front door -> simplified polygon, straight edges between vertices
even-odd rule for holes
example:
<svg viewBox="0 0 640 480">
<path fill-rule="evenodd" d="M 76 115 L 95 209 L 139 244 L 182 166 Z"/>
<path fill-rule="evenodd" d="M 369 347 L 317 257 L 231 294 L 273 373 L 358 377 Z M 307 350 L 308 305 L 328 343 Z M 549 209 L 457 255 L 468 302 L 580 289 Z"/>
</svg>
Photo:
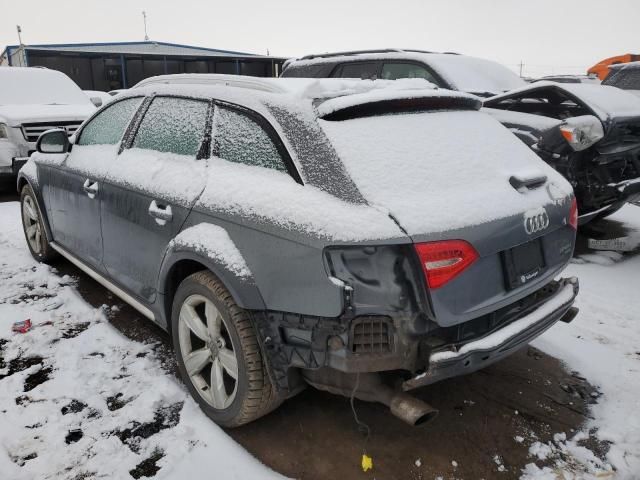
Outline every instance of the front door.
<svg viewBox="0 0 640 480">
<path fill-rule="evenodd" d="M 142 101 L 141 97 L 115 102 L 93 117 L 83 128 L 76 143 L 64 161 L 56 164 L 44 163 L 47 201 L 54 241 L 74 255 L 98 271 L 104 271 L 102 264 L 103 246 L 101 231 L 101 187 L 107 167 L 115 158 L 123 133 L 134 113 Z"/>
<path fill-rule="evenodd" d="M 198 160 L 200 152 L 209 149 L 203 145 L 210 103 L 204 101 L 170 97 L 155 97 L 143 117 L 130 147 L 124 150 L 111 165 L 102 187 L 102 234 L 104 245 L 103 262 L 111 278 L 130 292 L 151 304 L 155 299 L 157 282 L 160 266 L 169 243 L 179 232 L 189 212 L 205 186 L 207 165 L 205 160 Z"/>
</svg>

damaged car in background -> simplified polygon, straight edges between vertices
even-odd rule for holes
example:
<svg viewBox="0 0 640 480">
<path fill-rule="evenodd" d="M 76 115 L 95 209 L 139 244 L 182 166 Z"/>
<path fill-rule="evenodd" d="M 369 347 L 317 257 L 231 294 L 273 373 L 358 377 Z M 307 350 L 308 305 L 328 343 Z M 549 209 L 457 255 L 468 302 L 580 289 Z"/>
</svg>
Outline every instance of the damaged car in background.
<svg viewBox="0 0 640 480">
<path fill-rule="evenodd" d="M 541 81 L 529 84 L 505 66 L 489 60 L 452 53 L 439 53 L 415 50 L 386 49 L 382 50 L 313 55 L 286 62 L 282 77 L 317 77 L 376 79 L 422 78 L 439 87 L 467 92 L 484 98 L 485 112 L 492 115 L 510 129 L 545 161 L 567 178 L 575 190 L 580 216 L 580 224 L 612 214 L 628 202 L 636 201 L 640 196 L 640 100 L 626 92 L 594 84 Z"/>
<path fill-rule="evenodd" d="M 413 389 L 485 367 L 520 349 L 560 320 L 570 322 L 576 315 L 577 278 L 559 278 L 573 254 L 577 225 L 577 204 L 567 181 L 490 116 L 480 112 L 479 98 L 460 92 L 415 88 L 415 82 L 376 82 L 238 78 L 203 74 L 189 82 L 189 76 L 166 77 L 118 95 L 84 124 L 70 141 L 62 130 L 51 130 L 40 137 L 37 151 L 19 174 L 25 239 L 34 258 L 46 262 L 61 254 L 171 334 L 181 377 L 204 412 L 218 424 L 233 428 L 261 417 L 306 386 L 389 405 L 392 413 L 412 426 L 434 419 L 437 409 L 406 393 Z"/>
<path fill-rule="evenodd" d="M 516 135 L 533 148 L 540 157 L 561 173 L 573 186 L 580 210 L 580 224 L 610 215 L 629 202 L 640 200 L 640 99 L 614 87 L 584 84 L 560 84 L 552 82 L 537 82 L 529 86 L 485 100 L 485 110 L 511 129 Z"/>
</svg>

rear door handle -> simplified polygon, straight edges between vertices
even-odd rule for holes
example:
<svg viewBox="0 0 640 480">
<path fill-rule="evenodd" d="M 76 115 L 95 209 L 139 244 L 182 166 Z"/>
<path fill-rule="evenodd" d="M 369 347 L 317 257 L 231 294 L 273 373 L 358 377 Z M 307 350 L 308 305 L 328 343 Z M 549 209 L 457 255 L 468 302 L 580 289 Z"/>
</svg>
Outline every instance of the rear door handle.
<svg viewBox="0 0 640 480">
<path fill-rule="evenodd" d="M 91 181 L 90 179 L 86 179 L 83 185 L 83 189 L 87 194 L 89 198 L 94 199 L 96 194 L 97 194 L 99 189 L 97 181 Z"/>
<path fill-rule="evenodd" d="M 159 205 L 154 199 L 150 205 L 148 211 L 149 215 L 155 219 L 156 223 L 162 226 L 166 224 L 167 222 L 172 220 L 172 210 L 170 205 Z"/>
</svg>

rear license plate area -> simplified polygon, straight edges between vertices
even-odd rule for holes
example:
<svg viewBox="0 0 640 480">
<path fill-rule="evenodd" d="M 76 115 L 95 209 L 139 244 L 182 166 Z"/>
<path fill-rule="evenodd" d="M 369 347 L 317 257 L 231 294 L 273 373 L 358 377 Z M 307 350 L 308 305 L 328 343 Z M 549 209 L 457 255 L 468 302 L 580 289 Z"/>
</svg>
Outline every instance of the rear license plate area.
<svg viewBox="0 0 640 480">
<path fill-rule="evenodd" d="M 506 285 L 508 289 L 513 289 L 529 283 L 539 277 L 546 267 L 541 239 L 536 239 L 503 252 L 503 261 Z"/>
</svg>

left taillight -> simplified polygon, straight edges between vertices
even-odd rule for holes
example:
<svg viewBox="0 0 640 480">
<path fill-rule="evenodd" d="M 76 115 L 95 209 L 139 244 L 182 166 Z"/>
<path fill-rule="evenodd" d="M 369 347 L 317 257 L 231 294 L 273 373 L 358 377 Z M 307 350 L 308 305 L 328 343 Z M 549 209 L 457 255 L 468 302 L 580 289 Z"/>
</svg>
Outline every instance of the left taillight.
<svg viewBox="0 0 640 480">
<path fill-rule="evenodd" d="M 441 287 L 449 282 L 459 275 L 478 259 L 479 255 L 472 245 L 465 241 L 461 240 L 445 240 L 447 241 L 428 242 L 415 244 L 415 249 L 419 258 L 427 283 L 430 289 L 436 289 Z"/>
<path fill-rule="evenodd" d="M 578 212 L 577 201 L 575 197 L 573 197 L 570 210 L 569 219 L 569 223 L 571 227 L 575 230 L 579 229 L 578 228 Z"/>
</svg>

